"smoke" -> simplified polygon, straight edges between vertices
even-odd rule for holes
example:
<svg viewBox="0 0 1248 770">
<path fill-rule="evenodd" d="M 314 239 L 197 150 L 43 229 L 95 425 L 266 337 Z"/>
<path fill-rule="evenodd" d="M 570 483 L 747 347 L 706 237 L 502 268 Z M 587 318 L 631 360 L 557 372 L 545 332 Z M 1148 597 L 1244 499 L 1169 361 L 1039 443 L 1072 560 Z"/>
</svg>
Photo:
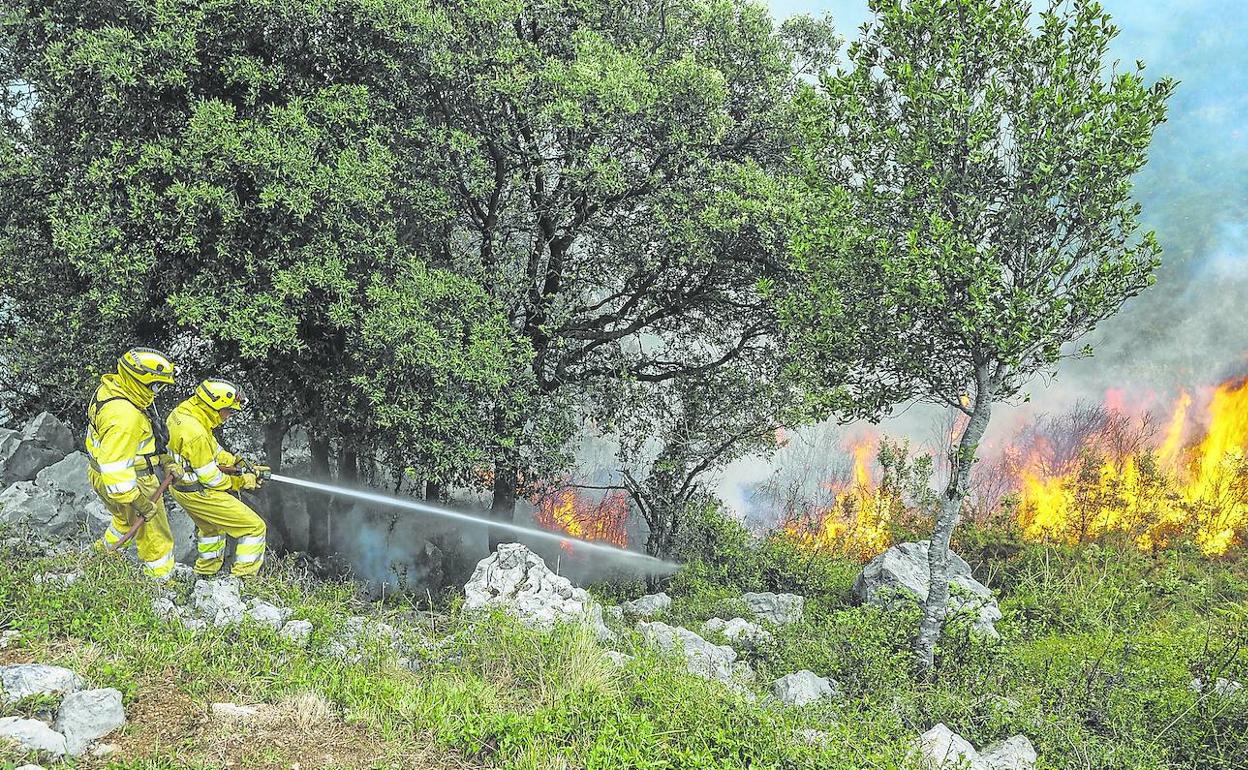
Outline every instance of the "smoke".
<svg viewBox="0 0 1248 770">
<path fill-rule="evenodd" d="M 1201 389 L 1248 372 L 1248 130 L 1248 28 L 1248 17 L 1238 0 L 1190 0 L 1160 4 L 1149 0 L 1102 0 L 1121 32 L 1109 53 L 1126 70 L 1139 58 L 1147 63 L 1146 78 L 1173 77 L 1181 82 L 1170 103 L 1169 118 L 1155 134 L 1148 165 L 1136 177 L 1135 196 L 1142 206 L 1142 229 L 1155 230 L 1165 251 L 1156 283 L 1082 341 L 1093 345 L 1093 358 L 1065 360 L 1054 377 L 1037 378 L 1025 390 L 1027 402 L 997 409 L 984 446 L 990 455 L 1041 415 L 1067 411 L 1082 401 L 1113 402 L 1133 411 L 1168 409 L 1181 390 Z M 774 460 L 753 458 L 735 463 L 722 472 L 717 491 L 728 505 L 753 518 L 765 515 L 751 510 L 750 491 L 794 459 L 780 452 Z M 772 11 L 779 20 L 795 13 L 831 14 L 840 34 L 851 40 L 869 16 L 865 0 L 771 0 Z M 905 436 L 928 451 L 940 451 L 938 435 L 947 418 L 940 410 L 920 406 L 884 422 L 879 429 L 887 435 Z M 825 450 L 828 469 L 846 461 L 848 440 L 830 445 L 825 437 L 807 438 L 827 427 L 815 426 L 794 437 Z M 841 433 L 847 438 L 861 426 L 850 426 Z"/>
</svg>

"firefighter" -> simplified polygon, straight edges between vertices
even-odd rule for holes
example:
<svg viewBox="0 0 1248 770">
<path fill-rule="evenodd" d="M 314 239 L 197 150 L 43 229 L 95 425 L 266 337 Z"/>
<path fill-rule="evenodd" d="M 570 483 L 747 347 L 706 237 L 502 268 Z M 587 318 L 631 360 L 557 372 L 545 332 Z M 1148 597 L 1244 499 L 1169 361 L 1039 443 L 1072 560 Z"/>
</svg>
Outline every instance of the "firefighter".
<svg viewBox="0 0 1248 770">
<path fill-rule="evenodd" d="M 89 461 L 88 477 L 91 485 L 113 518 L 101 541 L 108 547 L 115 546 L 133 526 L 142 524 L 134 538 L 146 575 L 158 580 L 167 580 L 174 568 L 173 541 L 163 499 L 151 500 L 160 485 L 157 471 L 162 465 L 164 424 L 155 412 L 154 401 L 159 389 L 174 383 L 174 364 L 162 352 L 142 347 L 129 350 L 119 358 L 117 373 L 104 375 L 87 409 L 88 428 L 85 446 Z"/>
<path fill-rule="evenodd" d="M 222 449 L 212 431 L 246 406 L 246 398 L 239 387 L 223 379 L 209 379 L 202 382 L 192 395 L 171 412 L 167 420 L 171 458 L 179 476 L 173 481 L 172 494 L 196 525 L 198 554 L 194 569 L 197 574 L 207 576 L 216 575 L 223 566 L 227 536 L 236 539 L 235 556 L 231 574 L 241 577 L 256 574 L 263 561 L 266 527 L 262 518 L 235 494 L 241 490 L 256 490 L 262 485 L 265 468 Z"/>
</svg>

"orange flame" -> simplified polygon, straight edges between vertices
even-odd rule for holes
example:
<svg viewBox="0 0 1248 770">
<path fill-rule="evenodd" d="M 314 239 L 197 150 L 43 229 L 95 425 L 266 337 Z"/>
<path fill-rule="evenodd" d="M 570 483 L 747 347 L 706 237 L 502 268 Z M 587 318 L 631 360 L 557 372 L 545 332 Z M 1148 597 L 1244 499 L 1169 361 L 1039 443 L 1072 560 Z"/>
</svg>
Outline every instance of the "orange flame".
<svg viewBox="0 0 1248 770">
<path fill-rule="evenodd" d="M 622 492 L 613 492 L 596 501 L 581 497 L 575 488 L 565 487 L 539 497 L 533 501 L 536 506 L 535 522 L 548 531 L 561 532 L 582 540 L 606 542 L 622 548 L 628 545 L 627 528 L 630 510 L 627 496 Z M 573 553 L 573 543 L 565 540 L 560 545 L 568 553 Z"/>
<path fill-rule="evenodd" d="M 1026 539 L 1077 543 L 1119 531 L 1133 538 L 1141 549 L 1161 548 L 1187 532 L 1206 555 L 1220 555 L 1241 544 L 1248 524 L 1248 382 L 1224 384 L 1216 389 L 1207 407 L 1204 434 L 1185 446 L 1184 440 L 1192 430 L 1187 416 L 1193 399 L 1183 392 L 1174 407 L 1157 451 L 1118 456 L 1095 447 L 1086 447 L 1082 462 L 1060 472 L 1047 472 L 1033 455 L 1020 474 L 1019 523 Z"/>
<path fill-rule="evenodd" d="M 831 506 L 803 515 L 792 516 L 782 527 L 785 533 L 806 548 L 850 554 L 864 560 L 871 558 L 887 549 L 892 542 L 888 525 L 897 500 L 891 494 L 882 492 L 873 479 L 869 467 L 877 449 L 878 437 L 871 435 L 853 442 L 849 448 L 854 460 L 849 483 L 825 482 L 825 486 L 835 494 Z"/>
</svg>

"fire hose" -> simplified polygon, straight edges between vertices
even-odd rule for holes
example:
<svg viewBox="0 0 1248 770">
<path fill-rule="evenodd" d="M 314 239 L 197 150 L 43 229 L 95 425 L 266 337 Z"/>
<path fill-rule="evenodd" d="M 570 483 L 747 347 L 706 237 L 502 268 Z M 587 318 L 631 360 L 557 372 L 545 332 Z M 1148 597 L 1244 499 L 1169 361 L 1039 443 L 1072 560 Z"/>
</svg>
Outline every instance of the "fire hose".
<svg viewBox="0 0 1248 770">
<path fill-rule="evenodd" d="M 260 479 L 267 480 L 271 478 L 271 471 L 268 466 L 254 465 L 245 459 L 240 466 L 220 466 L 221 472 L 226 475 L 233 476 L 248 472 L 253 473 Z M 141 531 L 147 520 L 145 516 L 139 516 L 136 521 L 119 540 L 108 548 L 108 552 L 115 552 L 120 550 Z M 148 500 L 154 504 L 160 500 L 171 484 L 175 477 L 174 473 L 166 472 L 161 483 Z"/>
</svg>

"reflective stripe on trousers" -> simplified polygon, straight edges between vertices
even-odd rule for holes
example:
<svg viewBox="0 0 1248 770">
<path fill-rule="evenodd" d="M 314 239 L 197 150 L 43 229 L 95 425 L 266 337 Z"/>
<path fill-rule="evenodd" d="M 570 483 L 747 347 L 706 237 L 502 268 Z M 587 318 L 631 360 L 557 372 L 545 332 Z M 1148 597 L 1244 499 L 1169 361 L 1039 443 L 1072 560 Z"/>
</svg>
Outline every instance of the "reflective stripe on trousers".
<svg viewBox="0 0 1248 770">
<path fill-rule="evenodd" d="M 240 538 L 237 542 L 235 552 L 235 561 L 238 563 L 249 563 L 262 560 L 265 546 L 265 537 L 261 535 L 259 536 L 249 536 Z"/>
<path fill-rule="evenodd" d="M 165 555 L 155 560 L 145 562 L 145 566 L 144 571 L 148 576 L 159 580 L 163 580 L 168 578 L 172 572 L 175 563 L 172 548 Z"/>
</svg>

